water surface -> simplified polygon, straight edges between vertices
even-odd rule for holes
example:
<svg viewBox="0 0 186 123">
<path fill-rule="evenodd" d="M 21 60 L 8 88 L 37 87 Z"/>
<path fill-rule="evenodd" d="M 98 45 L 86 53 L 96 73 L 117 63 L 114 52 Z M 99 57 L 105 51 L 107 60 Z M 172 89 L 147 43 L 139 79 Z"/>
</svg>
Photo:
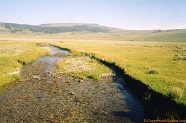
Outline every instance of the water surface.
<svg viewBox="0 0 186 123">
<path fill-rule="evenodd" d="M 113 77 L 104 78 L 99 81 L 85 80 L 81 81 L 77 78 L 70 76 L 66 74 L 56 72 L 55 62 L 58 60 L 62 60 L 68 55 L 68 51 L 57 48 L 55 47 L 49 46 L 45 48 L 50 50 L 51 54 L 50 55 L 39 58 L 31 64 L 25 65 L 21 71 L 21 80 L 13 83 L 7 87 L 6 91 L 0 95 L 0 117 L 2 122 L 36 122 L 40 123 L 47 122 L 45 123 L 64 122 L 73 122 L 80 123 L 84 122 L 119 123 L 128 123 L 135 122 L 139 123 L 143 122 L 144 114 L 143 108 L 137 99 L 132 96 L 126 88 L 124 84 L 124 79 L 119 72 L 112 70 L 117 75 Z"/>
</svg>

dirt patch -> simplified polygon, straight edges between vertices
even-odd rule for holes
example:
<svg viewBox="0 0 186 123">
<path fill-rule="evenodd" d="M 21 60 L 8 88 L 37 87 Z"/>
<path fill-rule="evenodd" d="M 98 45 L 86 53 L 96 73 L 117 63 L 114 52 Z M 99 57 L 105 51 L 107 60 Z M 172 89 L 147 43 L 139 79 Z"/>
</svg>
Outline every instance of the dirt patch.
<svg viewBox="0 0 186 123">
<path fill-rule="evenodd" d="M 65 62 L 66 64 L 64 68 L 64 71 L 67 72 L 71 72 L 80 71 L 78 72 L 90 71 L 95 68 L 87 62 L 84 60 L 88 58 L 70 58 L 72 59 L 67 59 Z"/>
</svg>

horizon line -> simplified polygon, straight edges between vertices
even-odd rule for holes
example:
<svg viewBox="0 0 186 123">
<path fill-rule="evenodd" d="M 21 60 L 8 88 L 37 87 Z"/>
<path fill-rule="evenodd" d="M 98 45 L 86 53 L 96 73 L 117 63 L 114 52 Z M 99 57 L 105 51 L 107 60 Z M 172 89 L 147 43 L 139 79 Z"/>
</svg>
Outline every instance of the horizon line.
<svg viewBox="0 0 186 123">
<path fill-rule="evenodd" d="M 144 29 L 140 28 L 142 29 L 130 29 L 118 27 L 104 25 L 96 23 L 90 23 L 84 22 L 86 23 L 78 22 L 58 22 L 44 23 L 36 24 L 24 23 L 10 22 L 0 22 L 0 23 L 11 24 L 27 25 L 34 26 L 50 25 L 51 24 L 86 24 L 95 25 L 107 27 L 112 28 L 119 29 L 124 31 L 128 30 L 129 31 L 147 31 L 162 30 L 182 30 L 186 29 L 186 26 L 185 28 L 181 28 L 177 27 L 178 28 L 174 27 L 158 28 L 149 27 L 151 28 L 147 29 L 148 28 Z"/>
</svg>

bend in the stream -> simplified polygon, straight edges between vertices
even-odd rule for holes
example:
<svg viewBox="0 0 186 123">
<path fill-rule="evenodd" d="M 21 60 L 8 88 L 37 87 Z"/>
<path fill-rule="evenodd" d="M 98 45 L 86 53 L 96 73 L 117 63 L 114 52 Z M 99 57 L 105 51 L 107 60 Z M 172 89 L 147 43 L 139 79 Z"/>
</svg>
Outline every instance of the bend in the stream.
<svg viewBox="0 0 186 123">
<path fill-rule="evenodd" d="M 106 61 L 96 58 L 93 56 L 92 58 L 99 60 L 101 64 L 102 63 L 111 69 L 116 75 L 117 76 L 113 77 L 113 81 L 117 87 L 121 90 L 122 94 L 127 98 L 125 100 L 128 105 L 129 110 L 131 111 L 129 113 L 117 112 L 113 112 L 114 115 L 121 116 L 128 116 L 135 120 L 135 121 L 139 120 L 141 121 L 143 116 L 144 117 L 154 119 L 160 118 L 161 119 L 168 119 L 172 118 L 177 119 L 186 119 L 186 106 L 182 104 L 177 103 L 171 99 L 159 93 L 154 91 L 142 82 L 133 78 L 125 73 L 124 69 L 122 69 L 117 66 L 113 63 L 110 63 Z M 60 47 L 50 46 L 52 48 L 58 48 Z M 64 49 L 68 52 L 70 50 L 66 49 Z M 65 50 L 62 48 L 60 48 L 60 50 Z M 145 112 L 145 114 L 144 115 L 143 108 Z"/>
<path fill-rule="evenodd" d="M 122 94 L 123 94 L 124 98 L 123 101 L 125 101 L 127 105 L 127 109 L 130 111 L 126 112 L 118 111 L 112 112 L 113 115 L 117 117 L 129 117 L 127 118 L 131 119 L 136 122 L 143 122 L 144 118 L 145 118 L 145 114 L 143 108 L 143 106 L 136 97 L 133 96 L 126 87 L 124 79 L 122 75 L 123 74 L 119 72 L 115 69 L 114 68 L 107 65 L 105 66 L 108 67 L 109 67 L 115 75 L 112 79 L 116 86 L 116 87 L 120 89 Z M 65 51 L 66 55 L 68 55 L 69 51 L 61 49 L 61 48 L 57 50 L 58 49 L 55 49 L 60 47 L 50 46 L 49 46 L 51 54 L 56 53 L 58 53 L 58 50 Z M 87 56 L 85 57 L 90 57 L 88 56 Z"/>
<path fill-rule="evenodd" d="M 47 82 L 48 83 L 52 83 L 52 77 L 51 77 L 53 72 L 56 70 L 55 62 L 59 60 L 61 60 L 68 55 L 69 51 L 65 50 L 62 50 L 58 48 L 51 46 L 45 46 L 44 48 L 48 49 L 50 51 L 50 55 L 41 57 L 39 58 L 35 61 L 31 63 L 31 64 L 24 67 L 23 68 L 21 71 L 21 81 L 24 81 L 34 79 L 39 79 L 46 78 Z M 30 69 L 32 70 L 29 70 Z M 40 71 L 41 70 L 43 71 Z"/>
</svg>

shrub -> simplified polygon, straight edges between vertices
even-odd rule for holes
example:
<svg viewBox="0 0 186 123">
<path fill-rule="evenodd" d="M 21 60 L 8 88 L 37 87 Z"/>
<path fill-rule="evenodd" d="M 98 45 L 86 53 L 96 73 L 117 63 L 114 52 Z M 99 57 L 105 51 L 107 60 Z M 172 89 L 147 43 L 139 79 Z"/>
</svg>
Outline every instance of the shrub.
<svg viewBox="0 0 186 123">
<path fill-rule="evenodd" d="M 159 72 L 155 70 L 151 70 L 146 73 L 148 74 L 159 74 Z"/>
</svg>

